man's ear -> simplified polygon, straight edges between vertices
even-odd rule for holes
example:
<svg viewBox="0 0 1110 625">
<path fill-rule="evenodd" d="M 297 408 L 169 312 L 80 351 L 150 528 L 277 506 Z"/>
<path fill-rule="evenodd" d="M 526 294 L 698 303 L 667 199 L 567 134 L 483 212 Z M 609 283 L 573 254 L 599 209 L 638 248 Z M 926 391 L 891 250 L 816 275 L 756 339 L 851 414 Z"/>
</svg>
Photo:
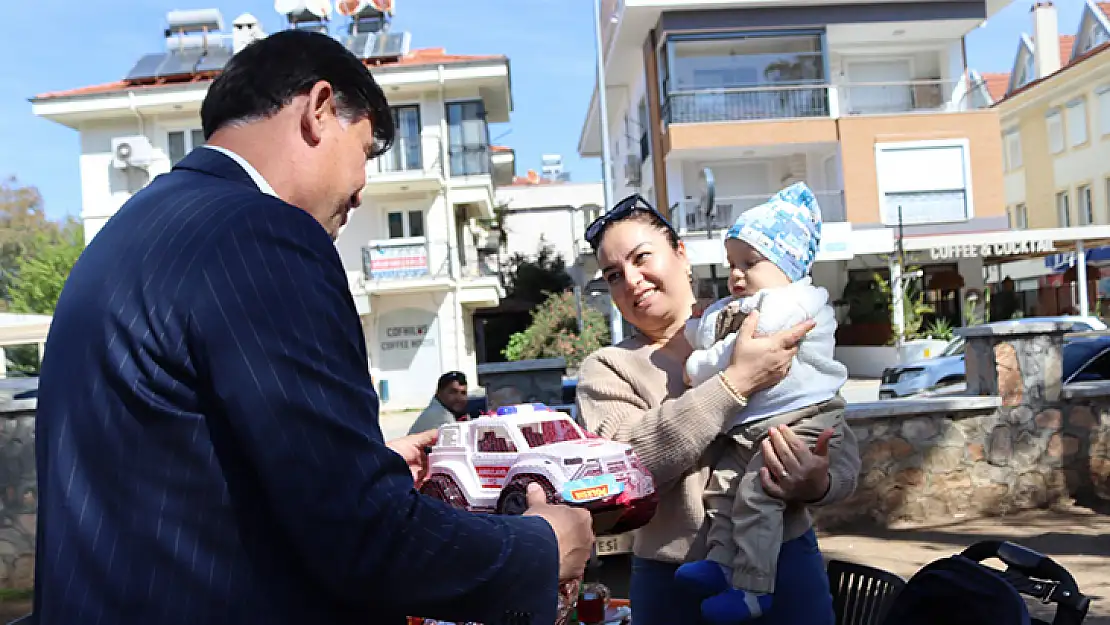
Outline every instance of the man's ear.
<svg viewBox="0 0 1110 625">
<path fill-rule="evenodd" d="M 322 139 L 325 124 L 327 119 L 336 115 L 334 93 L 332 86 L 326 81 L 318 81 L 308 93 L 301 111 L 301 126 L 307 140 L 313 145 L 318 144 Z"/>
</svg>

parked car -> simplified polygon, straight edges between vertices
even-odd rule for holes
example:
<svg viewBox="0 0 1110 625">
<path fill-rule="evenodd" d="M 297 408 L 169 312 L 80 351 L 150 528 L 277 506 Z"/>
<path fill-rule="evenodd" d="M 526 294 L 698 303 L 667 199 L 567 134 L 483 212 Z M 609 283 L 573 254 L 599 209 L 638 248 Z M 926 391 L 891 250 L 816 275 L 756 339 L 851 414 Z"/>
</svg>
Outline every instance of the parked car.
<svg viewBox="0 0 1110 625">
<path fill-rule="evenodd" d="M 961 336 L 953 339 L 939 356 L 883 369 L 879 397 L 883 399 L 907 397 L 926 392 L 933 392 L 964 383 L 966 374 L 965 357 L 965 341 Z M 1001 323 L 1062 322 L 1071 324 L 1070 332 L 1106 331 L 1108 326 L 1096 317 L 1064 316 L 1054 316 L 1017 319 Z"/>
<path fill-rule="evenodd" d="M 562 385 L 562 403 L 552 406 L 569 414 L 580 424 L 584 426 L 577 414 L 576 399 L 577 377 L 563 378 Z M 467 411 L 468 418 L 474 419 L 489 411 L 486 395 L 482 395 L 473 395 L 468 398 Z"/>
<path fill-rule="evenodd" d="M 597 534 L 626 532 L 645 525 L 654 514 L 658 499 L 653 478 L 629 445 L 588 434 L 566 413 L 556 411 L 542 404 L 523 404 L 498 408 L 497 414 L 440 426 L 438 439 L 429 456 L 429 477 L 420 492 L 463 509 L 502 514 L 522 514 L 527 508 L 526 487 L 533 482 L 541 484 L 549 500 L 588 509 L 594 515 L 594 529 Z"/>
</svg>

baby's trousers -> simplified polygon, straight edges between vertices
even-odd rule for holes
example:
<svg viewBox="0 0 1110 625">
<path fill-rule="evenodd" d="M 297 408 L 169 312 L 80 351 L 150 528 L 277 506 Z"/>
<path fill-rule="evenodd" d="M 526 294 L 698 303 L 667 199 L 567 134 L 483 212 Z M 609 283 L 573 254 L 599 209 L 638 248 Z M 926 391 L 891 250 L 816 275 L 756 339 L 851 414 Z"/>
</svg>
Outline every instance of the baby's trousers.
<svg viewBox="0 0 1110 625">
<path fill-rule="evenodd" d="M 829 447 L 836 447 L 845 427 L 843 401 L 830 401 L 811 408 L 791 412 L 754 422 L 741 424 L 728 431 L 732 443 L 726 445 L 713 470 L 704 494 L 704 501 L 709 523 L 707 537 L 708 559 L 733 569 L 733 587 L 758 593 L 770 593 L 774 591 L 780 547 L 784 536 L 784 513 L 788 503 L 766 493 L 761 485 L 760 470 L 764 465 L 761 444 L 772 427 L 787 425 L 811 449 L 824 429 L 832 428 L 835 433 Z"/>
</svg>

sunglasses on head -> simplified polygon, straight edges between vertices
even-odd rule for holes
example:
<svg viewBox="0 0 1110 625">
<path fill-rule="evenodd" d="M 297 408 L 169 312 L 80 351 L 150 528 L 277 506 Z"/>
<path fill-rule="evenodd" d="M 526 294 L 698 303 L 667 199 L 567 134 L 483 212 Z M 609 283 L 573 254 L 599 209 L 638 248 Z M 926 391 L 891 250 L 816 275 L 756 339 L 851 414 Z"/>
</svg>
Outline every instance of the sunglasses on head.
<svg viewBox="0 0 1110 625">
<path fill-rule="evenodd" d="M 645 199 L 638 194 L 633 194 L 620 201 L 611 209 L 594 220 L 587 228 L 585 232 L 585 239 L 596 252 L 601 235 L 607 227 L 614 223 L 619 222 L 627 218 L 635 212 L 641 212 L 648 213 L 668 230 L 677 238 L 677 232 L 668 220 Z"/>
</svg>

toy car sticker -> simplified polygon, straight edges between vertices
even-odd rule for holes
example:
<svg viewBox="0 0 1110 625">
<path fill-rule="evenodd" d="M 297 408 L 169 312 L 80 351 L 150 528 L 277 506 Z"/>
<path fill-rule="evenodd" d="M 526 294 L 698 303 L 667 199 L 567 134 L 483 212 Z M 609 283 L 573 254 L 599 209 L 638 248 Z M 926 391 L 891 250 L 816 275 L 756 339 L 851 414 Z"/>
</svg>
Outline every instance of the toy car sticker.
<svg viewBox="0 0 1110 625">
<path fill-rule="evenodd" d="M 611 474 L 587 477 L 566 482 L 563 487 L 562 496 L 565 501 L 572 503 L 583 503 L 605 498 L 619 494 L 624 491 L 624 486 Z"/>
<path fill-rule="evenodd" d="M 479 479 L 479 481 L 483 487 L 492 488 L 498 488 L 502 486 L 509 471 L 509 466 L 500 465 L 498 466 L 475 466 L 475 472 Z"/>
</svg>

